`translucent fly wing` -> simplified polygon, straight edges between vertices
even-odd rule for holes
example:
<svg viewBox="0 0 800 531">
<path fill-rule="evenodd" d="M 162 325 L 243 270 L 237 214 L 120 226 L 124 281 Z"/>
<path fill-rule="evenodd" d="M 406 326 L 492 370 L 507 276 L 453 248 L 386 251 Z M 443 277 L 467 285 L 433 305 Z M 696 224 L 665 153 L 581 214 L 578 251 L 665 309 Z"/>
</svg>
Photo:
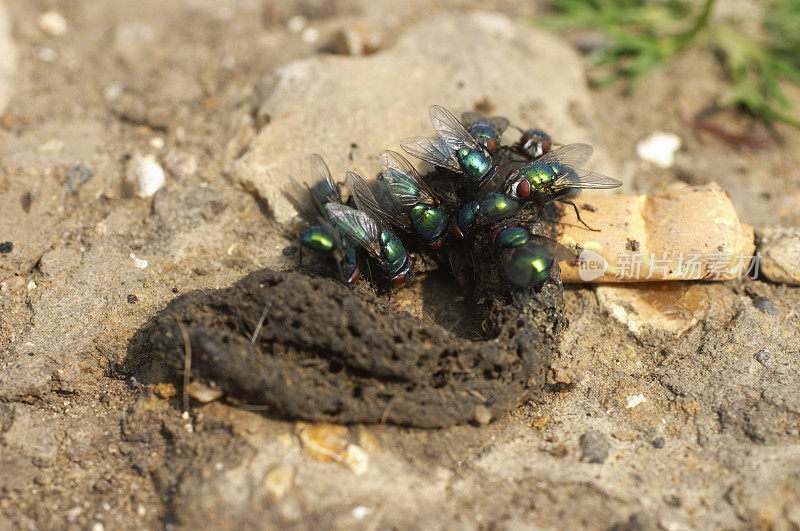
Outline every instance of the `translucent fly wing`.
<svg viewBox="0 0 800 531">
<path fill-rule="evenodd" d="M 392 194 L 397 198 L 400 204 L 406 207 L 410 207 L 417 203 L 431 206 L 439 203 L 437 196 L 430 186 L 420 176 L 414 167 L 399 153 L 390 150 L 386 150 L 381 153 L 380 158 L 382 168 L 381 175 L 388 185 Z M 400 174 L 414 183 L 418 189 L 417 195 L 410 195 L 395 172 Z"/>
<path fill-rule="evenodd" d="M 487 123 L 495 130 L 498 136 L 502 135 L 509 125 L 509 121 L 507 118 L 499 116 L 492 117 L 486 118 Z"/>
<path fill-rule="evenodd" d="M 352 192 L 355 202 L 359 209 L 379 219 L 387 224 L 396 225 L 403 227 L 407 227 L 410 223 L 407 217 L 403 214 L 398 205 L 394 201 L 389 191 L 381 186 L 380 182 L 373 183 L 372 187 L 362 179 L 359 175 L 352 172 L 347 172 L 347 182 Z"/>
<path fill-rule="evenodd" d="M 556 162 L 574 169 L 579 168 L 589 160 L 594 150 L 590 145 L 578 143 L 574 143 L 554 149 L 546 153 L 536 160 L 539 162 Z"/>
<path fill-rule="evenodd" d="M 558 190 L 568 188 L 591 189 L 610 189 L 617 188 L 623 184 L 620 180 L 597 173 L 585 170 L 574 170 L 576 171 L 566 173 L 558 177 L 553 183 L 553 189 Z"/>
<path fill-rule="evenodd" d="M 461 121 L 464 126 L 469 129 L 474 125 L 480 123 L 488 123 L 500 137 L 510 124 L 508 119 L 500 116 L 486 117 L 479 113 L 471 112 L 464 112 L 461 116 Z"/>
<path fill-rule="evenodd" d="M 544 248 L 556 262 L 566 262 L 577 265 L 579 257 L 578 253 L 554 240 L 544 236 L 534 235 L 529 235 L 529 241 L 535 242 Z"/>
<path fill-rule="evenodd" d="M 474 112 L 464 112 L 461 116 L 461 121 L 463 125 L 467 128 L 471 128 L 475 124 L 483 122 L 487 122 L 487 118 L 482 115 L 482 114 Z"/>
<path fill-rule="evenodd" d="M 325 207 L 329 216 L 331 223 L 353 242 L 365 249 L 370 255 L 377 259 L 381 259 L 381 252 L 379 236 L 379 228 L 377 222 L 364 211 L 354 209 L 350 207 L 336 203 L 327 203 Z"/>
<path fill-rule="evenodd" d="M 442 107 L 437 105 L 431 105 L 429 108 L 430 119 L 434 129 L 439 135 L 442 140 L 454 151 L 459 149 L 465 146 L 475 150 L 481 150 L 481 148 L 466 128 L 462 125 L 460 121 L 448 111 Z"/>
<path fill-rule="evenodd" d="M 437 139 L 426 137 L 410 137 L 400 141 L 401 148 L 411 155 L 439 167 L 445 168 L 455 172 L 459 172 L 460 168 L 458 160 L 450 147 L 441 139 Z"/>
<path fill-rule="evenodd" d="M 329 169 L 327 165 L 319 154 L 314 153 L 310 157 L 311 175 L 315 183 L 316 182 L 322 180 L 326 181 L 331 188 L 338 193 L 338 187 L 333 180 Z M 341 196 L 337 197 L 337 201 L 341 201 Z"/>
<path fill-rule="evenodd" d="M 316 223 L 319 218 L 324 217 L 325 212 L 318 207 L 318 202 L 315 202 L 309 189 L 292 178 L 288 178 L 289 186 L 283 190 L 283 196 L 289 201 L 300 216 L 307 222 L 312 224 Z"/>
</svg>

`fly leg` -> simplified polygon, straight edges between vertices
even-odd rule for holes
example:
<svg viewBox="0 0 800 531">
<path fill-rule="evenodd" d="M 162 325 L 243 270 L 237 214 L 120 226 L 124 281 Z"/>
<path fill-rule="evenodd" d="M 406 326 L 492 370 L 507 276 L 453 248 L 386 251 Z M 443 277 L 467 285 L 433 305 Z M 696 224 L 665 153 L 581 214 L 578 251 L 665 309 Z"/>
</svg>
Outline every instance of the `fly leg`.
<svg viewBox="0 0 800 531">
<path fill-rule="evenodd" d="M 574 202 L 564 198 L 560 198 L 556 200 L 564 204 L 567 204 L 572 206 L 576 214 L 578 221 L 585 226 L 588 230 L 596 232 L 600 232 L 600 229 L 595 229 L 587 225 L 581 218 L 577 207 Z"/>
</svg>

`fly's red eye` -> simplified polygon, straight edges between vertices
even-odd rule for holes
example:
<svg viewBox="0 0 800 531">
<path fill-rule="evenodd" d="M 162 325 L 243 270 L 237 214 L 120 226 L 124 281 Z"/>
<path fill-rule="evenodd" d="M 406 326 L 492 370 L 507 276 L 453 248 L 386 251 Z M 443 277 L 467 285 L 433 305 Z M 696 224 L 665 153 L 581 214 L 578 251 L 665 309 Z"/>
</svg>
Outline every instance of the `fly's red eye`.
<svg viewBox="0 0 800 531">
<path fill-rule="evenodd" d="M 522 180 L 517 184 L 516 191 L 518 197 L 522 198 L 527 197 L 530 193 L 530 183 L 526 180 Z"/>
<path fill-rule="evenodd" d="M 542 154 L 546 153 L 550 151 L 551 145 L 550 141 L 547 139 L 543 139 L 542 142 Z"/>
<path fill-rule="evenodd" d="M 489 138 L 487 138 L 485 142 L 486 147 L 489 152 L 493 153 L 495 152 L 497 148 L 497 144 L 496 143 L 493 139 Z"/>
<path fill-rule="evenodd" d="M 354 284 L 358 279 L 360 275 L 360 271 L 359 268 L 355 268 L 355 269 L 351 277 L 348 282 L 348 284 Z"/>
<path fill-rule="evenodd" d="M 429 244 L 430 249 L 435 250 L 437 250 L 441 248 L 443 244 L 443 240 L 438 240 Z"/>
<path fill-rule="evenodd" d="M 404 283 L 406 279 L 406 274 L 402 274 L 395 277 L 390 282 L 394 285 L 398 285 Z"/>
<path fill-rule="evenodd" d="M 531 139 L 532 136 L 531 133 L 526 133 L 524 134 L 523 134 L 520 140 L 520 144 L 525 147 Z"/>
</svg>

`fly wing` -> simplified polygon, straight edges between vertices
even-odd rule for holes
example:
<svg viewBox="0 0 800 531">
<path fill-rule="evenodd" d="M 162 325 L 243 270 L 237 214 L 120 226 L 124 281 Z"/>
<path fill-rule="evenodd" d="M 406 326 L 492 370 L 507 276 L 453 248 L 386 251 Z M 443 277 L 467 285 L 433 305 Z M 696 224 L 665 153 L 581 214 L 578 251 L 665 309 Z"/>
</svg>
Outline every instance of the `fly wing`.
<svg viewBox="0 0 800 531">
<path fill-rule="evenodd" d="M 509 125 L 509 121 L 507 118 L 499 116 L 492 117 L 486 118 L 487 123 L 496 131 L 498 137 L 502 135 Z"/>
<path fill-rule="evenodd" d="M 479 113 L 473 112 L 464 112 L 461 116 L 461 122 L 465 128 L 469 129 L 474 125 L 480 123 L 486 123 L 494 129 L 499 138 L 509 125 L 510 123 L 508 119 L 500 116 L 486 117 Z"/>
<path fill-rule="evenodd" d="M 620 180 L 594 172 L 583 170 L 577 170 L 560 175 L 553 183 L 553 190 L 559 190 L 568 188 L 591 189 L 608 189 L 617 188 L 623 184 Z"/>
<path fill-rule="evenodd" d="M 327 165 L 319 154 L 313 153 L 310 158 L 311 174 L 315 182 L 322 180 L 326 181 L 330 188 L 338 194 L 338 187 L 333 180 L 331 174 Z M 341 202 L 341 196 L 339 195 L 336 201 Z"/>
<path fill-rule="evenodd" d="M 454 151 L 459 149 L 465 146 L 475 150 L 482 150 L 470 133 L 451 113 L 442 107 L 437 105 L 431 105 L 429 108 L 430 119 L 434 129 L 439 135 L 442 140 Z"/>
<path fill-rule="evenodd" d="M 482 115 L 482 114 L 474 112 L 464 112 L 461 116 L 461 121 L 465 128 L 470 128 L 474 125 L 478 123 L 484 122 L 488 122 L 487 118 Z"/>
<path fill-rule="evenodd" d="M 529 241 L 533 241 L 541 246 L 558 262 L 567 262 L 573 264 L 577 264 L 579 256 L 575 251 L 567 247 L 548 237 L 536 235 L 529 235 Z"/>
<path fill-rule="evenodd" d="M 381 256 L 381 252 L 379 236 L 379 228 L 377 222 L 365 212 L 343 205 L 336 203 L 327 203 L 325 207 L 332 223 L 338 229 L 353 242 L 365 249 L 372 257 L 380 260 Z"/>
<path fill-rule="evenodd" d="M 452 149 L 441 139 L 437 139 L 426 137 L 410 137 L 400 141 L 401 148 L 411 155 L 439 167 L 443 167 L 452 171 L 459 172 L 460 168 L 458 161 Z"/>
<path fill-rule="evenodd" d="M 355 202 L 359 209 L 379 219 L 385 223 L 402 227 L 407 227 L 410 223 L 407 216 L 404 215 L 388 189 L 382 187 L 380 182 L 373 183 L 372 187 L 362 179 L 359 175 L 352 172 L 347 172 L 347 179 L 348 185 L 352 191 Z M 377 198 L 375 191 L 373 191 L 373 186 L 377 192 Z"/>
<path fill-rule="evenodd" d="M 574 169 L 578 169 L 589 160 L 593 152 L 593 148 L 587 144 L 575 143 L 553 149 L 537 159 L 537 162 L 556 162 Z"/>
<path fill-rule="evenodd" d="M 437 196 L 431 188 L 420 176 L 414 167 L 399 153 L 389 150 L 384 150 L 380 156 L 382 170 L 381 175 L 388 185 L 392 194 L 396 197 L 401 205 L 409 207 L 417 203 L 421 203 L 430 206 L 435 205 L 439 203 Z M 395 171 L 414 183 L 418 189 L 417 195 L 410 195 L 395 174 Z"/>
</svg>

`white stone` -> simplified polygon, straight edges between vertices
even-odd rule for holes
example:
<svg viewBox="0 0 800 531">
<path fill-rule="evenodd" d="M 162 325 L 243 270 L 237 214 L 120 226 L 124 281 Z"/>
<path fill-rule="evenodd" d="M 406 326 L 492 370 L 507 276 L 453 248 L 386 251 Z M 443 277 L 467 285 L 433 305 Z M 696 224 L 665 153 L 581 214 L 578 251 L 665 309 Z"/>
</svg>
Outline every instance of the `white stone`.
<svg viewBox="0 0 800 531">
<path fill-rule="evenodd" d="M 674 158 L 675 152 L 681 147 L 681 138 L 673 133 L 655 132 L 646 139 L 637 144 L 637 154 L 641 159 L 663 168 L 668 168 L 674 166 Z"/>
<path fill-rule="evenodd" d="M 48 35 L 53 36 L 63 36 L 68 30 L 68 23 L 62 14 L 56 11 L 50 10 L 42 13 L 38 19 L 38 25 L 41 30 Z"/>
<path fill-rule="evenodd" d="M 297 15 L 290 18 L 287 22 L 287 27 L 288 31 L 292 33 L 297 34 L 301 32 L 307 27 L 308 21 L 306 17 L 302 15 Z"/>
<path fill-rule="evenodd" d="M 153 196 L 165 183 L 165 175 L 163 169 L 152 155 L 147 155 L 143 156 L 135 156 L 129 161 L 125 176 L 125 181 L 131 193 L 136 196 L 142 198 L 148 198 Z"/>
<path fill-rule="evenodd" d="M 352 513 L 354 519 L 358 520 L 362 520 L 366 517 L 372 512 L 370 508 L 362 505 L 360 505 L 353 508 Z"/>
<path fill-rule="evenodd" d="M 134 261 L 134 266 L 139 269 L 143 269 L 147 268 L 148 264 L 147 260 L 137 258 L 132 252 L 129 257 Z"/>
<path fill-rule="evenodd" d="M 643 394 L 639 394 L 637 395 L 631 395 L 627 396 L 626 401 L 626 408 L 630 409 L 635 407 L 647 401 Z"/>
<path fill-rule="evenodd" d="M 312 27 L 310 27 L 303 30 L 301 34 L 301 38 L 304 42 L 308 43 L 312 43 L 316 42 L 319 38 L 319 30 Z"/>
</svg>

